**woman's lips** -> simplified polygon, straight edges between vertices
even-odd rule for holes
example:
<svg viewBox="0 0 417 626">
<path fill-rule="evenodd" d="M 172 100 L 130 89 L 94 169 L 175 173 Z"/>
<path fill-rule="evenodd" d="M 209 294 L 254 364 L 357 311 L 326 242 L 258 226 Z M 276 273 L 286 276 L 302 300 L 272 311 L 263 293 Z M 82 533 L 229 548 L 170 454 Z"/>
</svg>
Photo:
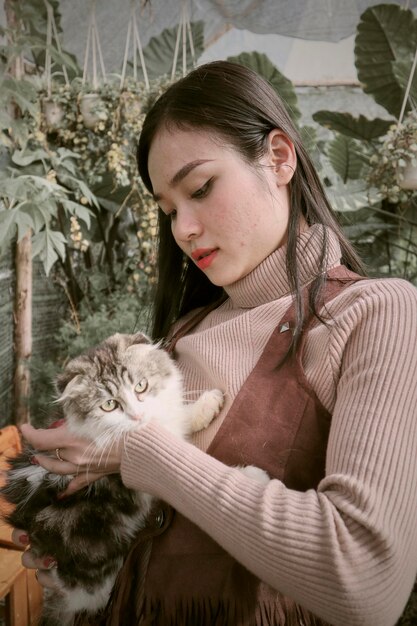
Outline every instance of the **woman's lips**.
<svg viewBox="0 0 417 626">
<path fill-rule="evenodd" d="M 218 250 L 217 248 L 213 249 L 206 249 L 200 248 L 202 249 L 197 249 L 193 251 L 191 255 L 196 264 L 201 270 L 205 270 L 210 266 L 217 254 Z"/>
</svg>

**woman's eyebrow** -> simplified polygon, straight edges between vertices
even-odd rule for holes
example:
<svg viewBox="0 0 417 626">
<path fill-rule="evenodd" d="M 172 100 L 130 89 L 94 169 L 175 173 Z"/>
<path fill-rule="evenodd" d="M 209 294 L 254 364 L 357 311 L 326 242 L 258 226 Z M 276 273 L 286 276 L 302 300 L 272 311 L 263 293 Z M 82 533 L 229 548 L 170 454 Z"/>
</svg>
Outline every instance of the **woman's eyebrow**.
<svg viewBox="0 0 417 626">
<path fill-rule="evenodd" d="M 200 165 L 205 163 L 211 161 L 211 159 L 199 159 L 190 162 L 186 164 L 178 170 L 169 182 L 169 186 L 172 187 L 176 185 L 188 175 L 192 170 Z M 154 194 L 154 199 L 157 203 L 161 198 L 161 194 Z"/>
<path fill-rule="evenodd" d="M 188 163 L 181 168 L 173 177 L 170 182 L 170 186 L 174 186 L 180 182 L 184 178 L 196 167 L 200 165 L 209 161 L 209 159 L 200 159 Z"/>
</svg>

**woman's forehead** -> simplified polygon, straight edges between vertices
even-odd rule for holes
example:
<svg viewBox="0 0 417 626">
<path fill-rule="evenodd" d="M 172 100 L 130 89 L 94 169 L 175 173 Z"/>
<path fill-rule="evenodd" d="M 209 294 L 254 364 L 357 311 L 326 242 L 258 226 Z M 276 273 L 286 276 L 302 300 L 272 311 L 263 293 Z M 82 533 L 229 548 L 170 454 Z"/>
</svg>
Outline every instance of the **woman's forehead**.
<svg viewBox="0 0 417 626">
<path fill-rule="evenodd" d="M 232 146 L 222 139 L 216 134 L 208 130 L 198 129 L 173 129 L 162 128 L 156 134 L 150 148 L 148 162 L 149 174 L 152 180 L 163 168 L 166 173 L 175 171 L 189 163 L 195 161 L 208 161 L 226 157 L 226 153 L 235 152 Z"/>
</svg>

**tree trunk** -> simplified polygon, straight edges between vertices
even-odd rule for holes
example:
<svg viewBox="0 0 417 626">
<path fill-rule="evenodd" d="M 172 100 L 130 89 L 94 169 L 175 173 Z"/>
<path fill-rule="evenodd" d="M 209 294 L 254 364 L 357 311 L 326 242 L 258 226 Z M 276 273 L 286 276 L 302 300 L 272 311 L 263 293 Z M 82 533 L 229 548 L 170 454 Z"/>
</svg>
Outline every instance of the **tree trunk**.
<svg viewBox="0 0 417 626">
<path fill-rule="evenodd" d="M 31 231 L 28 231 L 17 245 L 15 258 L 16 276 L 15 321 L 15 365 L 14 388 L 14 420 L 17 425 L 30 421 L 29 403 L 30 391 L 30 361 L 32 350 L 32 256 Z"/>
<path fill-rule="evenodd" d="M 29 366 L 32 350 L 32 260 L 31 231 L 28 231 L 22 239 L 16 244 L 15 267 L 16 274 L 15 317 L 15 365 L 14 388 L 14 420 L 17 425 L 29 421 L 30 371 Z M 17 0 L 5 0 L 4 4 L 8 31 L 9 43 L 13 42 L 13 34 L 19 31 L 19 25 L 14 8 L 17 4 Z M 18 55 L 11 63 L 9 73 L 17 79 L 23 78 L 24 70 L 24 64 L 22 55 Z M 16 118 L 20 116 L 20 111 L 18 106 L 11 104 L 11 113 Z"/>
</svg>

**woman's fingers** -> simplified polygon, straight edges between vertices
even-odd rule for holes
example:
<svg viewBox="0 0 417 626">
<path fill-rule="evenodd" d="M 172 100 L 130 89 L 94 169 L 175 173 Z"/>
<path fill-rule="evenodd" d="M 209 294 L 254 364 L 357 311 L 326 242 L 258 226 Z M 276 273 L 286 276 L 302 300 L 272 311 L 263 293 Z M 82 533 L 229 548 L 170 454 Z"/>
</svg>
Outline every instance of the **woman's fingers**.
<svg viewBox="0 0 417 626">
<path fill-rule="evenodd" d="M 21 425 L 20 429 L 23 437 L 27 441 L 35 448 L 39 450 L 52 450 L 65 447 L 73 442 L 74 438 L 68 431 L 65 425 L 58 427 L 60 428 L 46 429 L 36 429 L 28 423 Z"/>
<path fill-rule="evenodd" d="M 60 460 L 47 456 L 41 454 L 37 454 L 33 459 L 32 462 L 39 465 L 48 471 L 59 475 L 76 474 L 78 473 L 78 466 L 70 461 Z"/>
<path fill-rule="evenodd" d="M 61 493 L 61 497 L 66 497 L 85 487 L 108 474 L 105 472 L 83 472 L 72 479 L 67 486 L 65 490 Z"/>
</svg>

